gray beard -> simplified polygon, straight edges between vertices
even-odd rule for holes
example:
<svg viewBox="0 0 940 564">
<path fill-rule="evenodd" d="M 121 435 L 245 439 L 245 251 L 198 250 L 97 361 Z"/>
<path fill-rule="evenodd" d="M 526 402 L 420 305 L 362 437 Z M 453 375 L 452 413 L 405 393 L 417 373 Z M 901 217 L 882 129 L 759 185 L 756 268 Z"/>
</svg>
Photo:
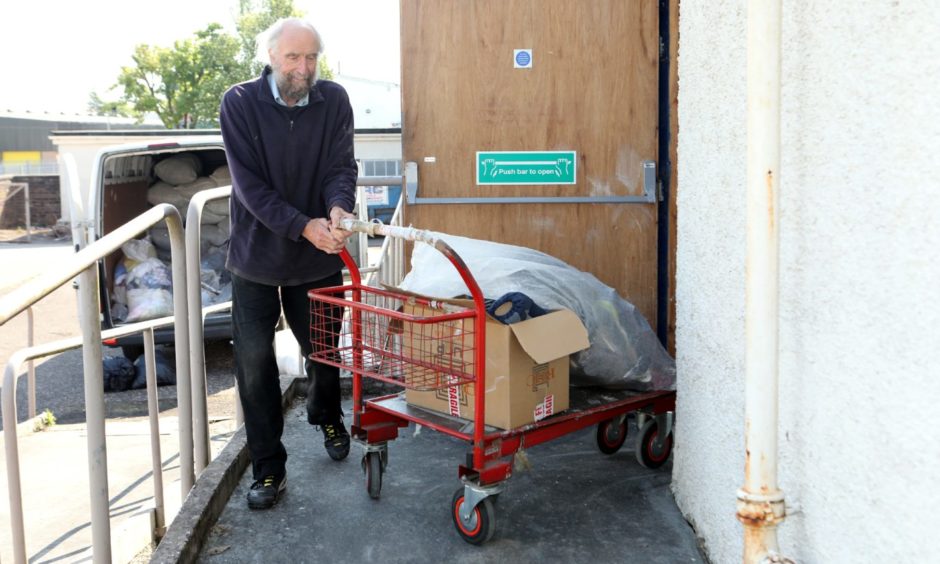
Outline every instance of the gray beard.
<svg viewBox="0 0 940 564">
<path fill-rule="evenodd" d="M 298 84 L 291 82 L 288 77 L 277 72 L 275 74 L 275 81 L 282 99 L 289 100 L 298 101 L 307 96 L 314 83 L 316 80 L 316 76 L 309 77 L 304 83 Z"/>
</svg>

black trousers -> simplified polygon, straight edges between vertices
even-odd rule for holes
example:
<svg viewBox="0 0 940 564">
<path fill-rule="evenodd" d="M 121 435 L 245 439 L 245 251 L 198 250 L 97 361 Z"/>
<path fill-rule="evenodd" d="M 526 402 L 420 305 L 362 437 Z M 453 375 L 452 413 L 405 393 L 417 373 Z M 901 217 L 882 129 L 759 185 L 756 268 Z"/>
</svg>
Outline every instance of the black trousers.
<svg viewBox="0 0 940 564">
<path fill-rule="evenodd" d="M 321 280 L 295 286 L 273 286 L 250 281 L 233 274 L 233 309 L 232 314 L 235 369 L 244 416 L 248 447 L 252 462 L 253 476 L 256 481 L 268 475 L 284 476 L 287 453 L 281 440 L 284 424 L 279 376 L 274 347 L 274 333 L 282 308 L 288 325 L 300 345 L 305 359 L 305 369 L 308 381 L 307 396 L 308 421 L 312 424 L 326 424 L 338 422 L 342 416 L 338 368 L 309 361 L 312 350 L 310 339 L 310 304 L 307 294 L 310 289 L 343 285 L 342 273 L 338 272 Z"/>
</svg>

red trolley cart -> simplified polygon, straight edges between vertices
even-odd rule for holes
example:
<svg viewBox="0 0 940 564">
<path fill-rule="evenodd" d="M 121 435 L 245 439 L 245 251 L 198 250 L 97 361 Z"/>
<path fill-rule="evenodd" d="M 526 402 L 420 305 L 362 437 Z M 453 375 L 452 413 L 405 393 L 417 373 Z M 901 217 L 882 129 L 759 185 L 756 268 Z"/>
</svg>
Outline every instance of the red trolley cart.
<svg viewBox="0 0 940 564">
<path fill-rule="evenodd" d="M 345 250 L 341 256 L 350 272 L 351 284 L 310 291 L 312 360 L 349 370 L 352 374 L 353 408 L 352 437 L 365 451 L 362 461 L 369 496 L 379 498 L 388 455 L 388 442 L 398 437 L 398 429 L 413 422 L 470 443 L 473 451 L 457 469 L 463 483 L 451 500 L 451 514 L 458 533 L 469 543 L 482 544 L 491 538 L 496 528 L 496 515 L 492 497 L 499 494 L 512 473 L 514 457 L 522 450 L 596 424 L 597 447 L 605 454 L 617 453 L 627 437 L 627 415 L 635 412 L 638 431 L 636 458 L 645 467 L 656 468 L 665 463 L 672 449 L 672 427 L 676 393 L 672 391 L 635 392 L 621 391 L 588 392 L 573 387 L 568 411 L 508 431 L 485 426 L 485 393 L 475 393 L 472 426 L 465 420 L 408 404 L 400 393 L 366 400 L 362 397 L 362 378 L 370 378 L 416 390 L 432 390 L 468 384 L 484 390 L 486 313 L 483 294 L 466 265 L 448 244 L 429 231 L 344 219 L 345 229 L 427 243 L 442 253 L 458 271 L 472 297 L 473 307 L 422 298 L 405 292 L 362 285 L 359 270 Z"/>
</svg>

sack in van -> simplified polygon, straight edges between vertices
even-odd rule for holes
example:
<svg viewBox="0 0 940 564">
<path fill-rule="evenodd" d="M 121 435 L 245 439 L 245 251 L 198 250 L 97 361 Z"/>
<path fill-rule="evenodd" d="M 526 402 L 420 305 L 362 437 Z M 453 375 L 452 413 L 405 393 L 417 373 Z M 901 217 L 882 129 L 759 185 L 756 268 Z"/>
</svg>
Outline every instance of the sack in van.
<svg viewBox="0 0 940 564">
<path fill-rule="evenodd" d="M 186 201 L 188 206 L 189 200 L 198 192 L 208 189 L 215 188 L 216 186 L 212 179 L 208 177 L 201 177 L 189 182 L 177 186 L 177 189 L 182 196 Z"/>
<path fill-rule="evenodd" d="M 179 191 L 176 187 L 165 182 L 157 182 L 148 188 L 147 194 L 147 202 L 155 206 L 163 203 L 167 203 L 177 207 L 184 206 L 188 201 Z"/>
<path fill-rule="evenodd" d="M 229 198 L 220 198 L 218 199 L 211 200 L 206 203 L 205 210 L 217 215 L 228 217 L 230 214 L 230 205 Z"/>
<path fill-rule="evenodd" d="M 231 178 L 229 168 L 227 165 L 223 165 L 215 169 L 210 176 L 218 187 L 227 186 L 231 185 Z"/>
<path fill-rule="evenodd" d="M 196 180 L 201 172 L 201 162 L 195 154 L 189 153 L 181 153 L 162 160 L 155 165 L 154 172 L 157 177 L 165 182 L 176 186 L 192 182 Z"/>
<path fill-rule="evenodd" d="M 171 250 L 171 246 L 170 237 L 168 232 L 168 228 L 165 223 L 160 223 L 151 227 L 148 233 L 153 242 L 153 246 L 158 250 L 164 250 L 168 251 Z"/>
</svg>

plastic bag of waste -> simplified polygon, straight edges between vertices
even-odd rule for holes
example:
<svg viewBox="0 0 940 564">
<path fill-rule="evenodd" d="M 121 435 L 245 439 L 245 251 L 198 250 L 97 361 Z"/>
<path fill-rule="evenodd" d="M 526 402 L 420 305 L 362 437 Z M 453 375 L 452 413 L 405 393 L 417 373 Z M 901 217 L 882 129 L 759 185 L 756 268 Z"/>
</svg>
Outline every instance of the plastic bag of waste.
<svg viewBox="0 0 940 564">
<path fill-rule="evenodd" d="M 155 349 L 155 354 L 156 382 L 158 386 L 176 384 L 176 376 L 175 365 L 167 358 L 161 349 Z M 133 365 L 136 370 L 136 378 L 133 382 L 133 389 L 141 389 L 146 387 L 146 372 L 145 355 L 140 355 Z"/>
<path fill-rule="evenodd" d="M 442 234 L 437 234 L 457 252 L 467 265 L 486 298 L 496 298 L 512 292 L 522 292 L 546 310 L 565 308 L 577 314 L 588 331 L 591 347 L 571 356 L 571 384 L 577 386 L 601 386 L 609 389 L 654 390 L 675 390 L 675 362 L 662 346 L 646 320 L 633 305 L 592 275 L 581 271 L 549 255 L 527 248 Z M 412 257 L 412 269 L 400 285 L 405 290 L 435 297 L 448 298 L 466 294 L 468 290 L 456 270 L 440 252 L 423 243 L 416 243 Z"/>
<path fill-rule="evenodd" d="M 103 358 L 103 380 L 105 392 L 116 391 L 124 391 L 129 389 L 133 386 L 136 375 L 135 366 L 130 360 L 123 356 L 107 356 Z"/>
<path fill-rule="evenodd" d="M 156 258 L 150 258 L 139 263 L 128 272 L 127 285 L 127 301 L 128 309 L 127 322 L 141 321 L 171 315 L 173 311 L 172 283 L 170 270 L 163 262 Z"/>
</svg>

